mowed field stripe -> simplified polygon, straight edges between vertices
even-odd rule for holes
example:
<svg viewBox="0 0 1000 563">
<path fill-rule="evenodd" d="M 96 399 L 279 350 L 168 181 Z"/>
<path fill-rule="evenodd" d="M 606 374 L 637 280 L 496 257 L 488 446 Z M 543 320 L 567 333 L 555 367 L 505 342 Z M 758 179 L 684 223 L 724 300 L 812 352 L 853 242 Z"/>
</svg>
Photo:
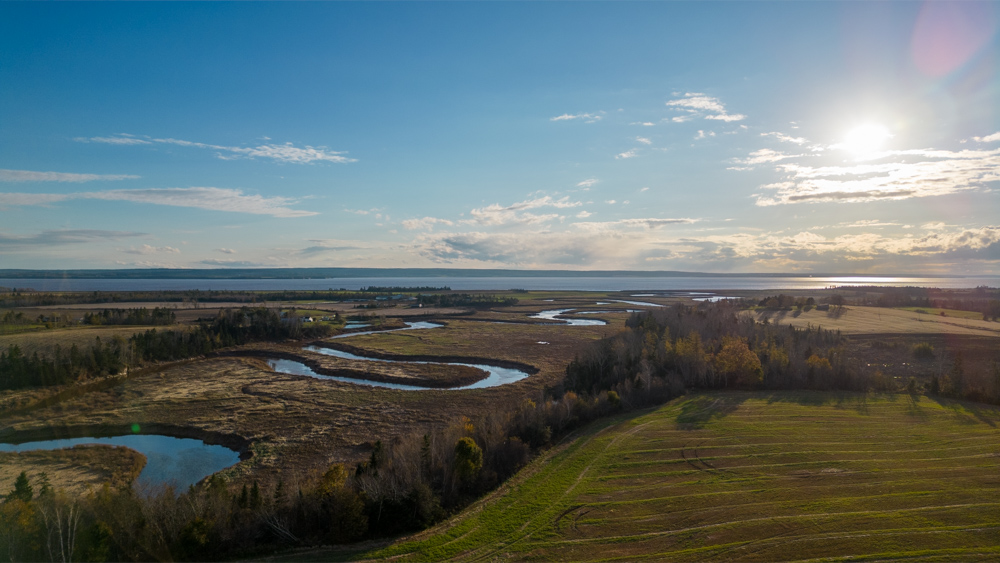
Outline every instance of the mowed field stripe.
<svg viewBox="0 0 1000 563">
<path fill-rule="evenodd" d="M 924 561 L 958 561 L 1000 554 L 1000 411 L 991 407 L 900 396 L 859 396 L 853 401 L 830 402 L 824 393 L 726 393 L 687 396 L 653 411 L 622 416 L 619 423 L 600 422 L 571 443 L 543 456 L 491 498 L 445 524 L 396 545 L 362 554 L 366 557 L 405 560 L 579 560 L 761 561 L 910 559 Z M 844 411 L 843 403 L 863 404 L 866 408 Z"/>
</svg>

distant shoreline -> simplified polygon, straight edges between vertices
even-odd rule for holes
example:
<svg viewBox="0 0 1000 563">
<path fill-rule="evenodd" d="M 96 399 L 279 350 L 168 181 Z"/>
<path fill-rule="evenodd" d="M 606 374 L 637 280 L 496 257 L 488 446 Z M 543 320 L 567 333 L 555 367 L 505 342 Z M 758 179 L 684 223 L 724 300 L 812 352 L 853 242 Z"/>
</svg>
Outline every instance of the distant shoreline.
<svg viewBox="0 0 1000 563">
<path fill-rule="evenodd" d="M 987 274 L 981 275 L 883 274 L 833 273 L 723 273 L 667 271 L 601 270 L 584 271 L 568 270 L 459 269 L 435 268 L 316 268 L 228 269 L 94 269 L 48 270 L 0 269 L 0 279 L 95 279 L 118 280 L 140 279 L 149 280 L 251 280 L 373 278 L 606 278 L 809 278 L 981 278 L 996 277 Z"/>
</svg>

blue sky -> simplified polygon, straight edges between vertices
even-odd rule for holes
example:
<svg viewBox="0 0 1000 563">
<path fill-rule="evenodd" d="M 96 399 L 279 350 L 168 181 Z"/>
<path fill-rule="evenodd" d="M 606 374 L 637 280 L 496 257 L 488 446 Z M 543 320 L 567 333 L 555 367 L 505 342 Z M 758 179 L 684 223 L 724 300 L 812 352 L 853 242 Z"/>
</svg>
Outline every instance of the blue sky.
<svg viewBox="0 0 1000 563">
<path fill-rule="evenodd" d="M 256 267 L 367 266 L 676 270 L 746 272 L 1000 273 L 1000 5 L 993 3 L 646 3 L 276 3 L 0 4 L 0 268 Z"/>
</svg>

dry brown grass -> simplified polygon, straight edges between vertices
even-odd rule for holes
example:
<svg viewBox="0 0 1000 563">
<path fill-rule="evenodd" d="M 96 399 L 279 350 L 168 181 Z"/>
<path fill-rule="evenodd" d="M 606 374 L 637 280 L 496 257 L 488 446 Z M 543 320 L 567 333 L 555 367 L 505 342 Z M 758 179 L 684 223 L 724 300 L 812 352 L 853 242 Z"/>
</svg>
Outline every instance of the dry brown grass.
<svg viewBox="0 0 1000 563">
<path fill-rule="evenodd" d="M 255 443 L 256 456 L 239 464 L 226 475 L 236 478 L 251 477 L 264 482 L 280 474 L 287 482 L 299 473 L 322 469 L 332 462 L 354 462 L 365 456 L 375 440 L 390 440 L 395 436 L 422 433 L 466 415 L 472 417 L 516 403 L 560 379 L 570 358 L 588 342 L 623 328 L 624 314 L 613 325 L 590 327 L 498 324 L 449 318 L 446 327 L 347 338 L 341 342 L 376 352 L 506 360 L 535 366 L 540 371 L 523 381 L 495 388 L 457 391 L 436 390 L 401 391 L 274 373 L 255 358 L 209 358 L 183 363 L 27 412 L 0 414 L 0 424 L 16 431 L 104 425 L 170 424 L 247 438 Z"/>
<path fill-rule="evenodd" d="M 75 494 L 83 493 L 88 489 L 96 489 L 106 483 L 113 487 L 127 486 L 136 478 L 146 462 L 144 455 L 128 448 L 99 445 L 87 445 L 64 449 L 45 451 L 33 451 L 17 453 L 0 452 L 0 496 L 12 489 L 14 481 L 22 471 L 26 472 L 31 483 L 37 483 L 41 473 L 45 473 L 53 487 Z"/>
</svg>

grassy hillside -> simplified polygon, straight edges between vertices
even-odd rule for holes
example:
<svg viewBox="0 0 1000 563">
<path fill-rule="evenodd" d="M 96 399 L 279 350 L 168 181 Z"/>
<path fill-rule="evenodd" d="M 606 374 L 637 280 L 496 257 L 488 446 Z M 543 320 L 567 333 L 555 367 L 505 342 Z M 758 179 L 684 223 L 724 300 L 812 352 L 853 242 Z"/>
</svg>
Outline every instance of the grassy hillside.
<svg viewBox="0 0 1000 563">
<path fill-rule="evenodd" d="M 788 392 L 703 394 L 682 398 L 661 408 L 593 425 L 578 439 L 547 454 L 494 495 L 441 526 L 388 547 L 360 553 L 315 553 L 316 558 L 393 558 L 397 560 L 564 560 L 775 561 L 855 558 L 868 559 L 958 560 L 1000 559 L 1000 429 L 1000 410 L 970 404 L 935 401 L 924 397 Z"/>
</svg>

